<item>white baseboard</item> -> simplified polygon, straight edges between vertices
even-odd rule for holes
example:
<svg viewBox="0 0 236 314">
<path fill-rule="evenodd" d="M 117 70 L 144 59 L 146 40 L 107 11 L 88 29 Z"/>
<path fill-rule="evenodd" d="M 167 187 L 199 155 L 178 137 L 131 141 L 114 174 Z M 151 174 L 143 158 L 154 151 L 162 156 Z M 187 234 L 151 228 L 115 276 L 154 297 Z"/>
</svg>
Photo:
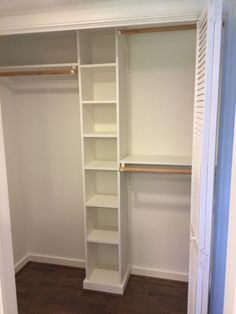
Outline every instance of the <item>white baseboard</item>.
<svg viewBox="0 0 236 314">
<path fill-rule="evenodd" d="M 135 266 L 131 266 L 131 274 L 143 276 L 152 277 L 163 279 L 175 280 L 179 281 L 188 282 L 188 275 L 187 273 L 177 272 L 159 269 L 154 268 L 150 268 Z"/>
<path fill-rule="evenodd" d="M 30 261 L 29 256 L 28 254 L 19 261 L 15 264 L 15 274 L 18 272 Z"/>
<path fill-rule="evenodd" d="M 85 260 L 79 259 L 67 258 L 56 256 L 45 255 L 35 254 L 30 253 L 29 256 L 29 261 L 43 263 L 52 264 L 57 265 L 74 267 L 81 268 L 85 268 Z"/>
<path fill-rule="evenodd" d="M 35 262 L 51 264 L 57 265 L 74 267 L 81 268 L 85 268 L 85 260 L 81 259 L 64 258 L 64 257 L 46 255 L 36 254 L 30 253 L 23 258 L 18 262 L 16 263 L 15 268 L 15 274 L 19 271 L 29 262 Z M 186 273 L 176 272 L 165 270 L 135 266 L 131 266 L 130 274 L 138 275 L 157 278 L 173 280 L 181 281 L 186 282 L 188 281 L 188 274 Z"/>
</svg>

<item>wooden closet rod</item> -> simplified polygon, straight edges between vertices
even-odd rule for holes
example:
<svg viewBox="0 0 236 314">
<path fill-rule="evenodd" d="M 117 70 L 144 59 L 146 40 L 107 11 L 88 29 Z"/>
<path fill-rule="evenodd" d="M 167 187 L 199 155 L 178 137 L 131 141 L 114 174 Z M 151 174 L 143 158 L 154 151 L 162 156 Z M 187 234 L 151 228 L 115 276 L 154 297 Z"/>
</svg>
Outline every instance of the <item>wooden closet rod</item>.
<svg viewBox="0 0 236 314">
<path fill-rule="evenodd" d="M 52 69 L 40 70 L 22 71 L 16 71 L 0 72 L 0 77 L 6 77 L 25 76 L 33 76 L 52 75 L 72 75 L 76 73 L 76 68 L 73 68 L 69 69 Z"/>
<path fill-rule="evenodd" d="M 120 32 L 120 34 L 125 35 L 140 34 L 145 33 L 160 32 L 177 31 L 192 30 L 196 29 L 196 24 L 188 24 L 184 25 L 174 25 L 166 26 L 154 27 L 140 28 L 126 29 L 122 29 L 118 32 Z"/>
<path fill-rule="evenodd" d="M 159 167 L 154 168 L 150 168 L 126 167 L 120 167 L 120 171 L 123 172 L 130 172 L 147 173 L 152 173 L 169 174 L 190 174 L 192 173 L 191 168 L 161 168 L 163 167 L 157 168 Z"/>
</svg>

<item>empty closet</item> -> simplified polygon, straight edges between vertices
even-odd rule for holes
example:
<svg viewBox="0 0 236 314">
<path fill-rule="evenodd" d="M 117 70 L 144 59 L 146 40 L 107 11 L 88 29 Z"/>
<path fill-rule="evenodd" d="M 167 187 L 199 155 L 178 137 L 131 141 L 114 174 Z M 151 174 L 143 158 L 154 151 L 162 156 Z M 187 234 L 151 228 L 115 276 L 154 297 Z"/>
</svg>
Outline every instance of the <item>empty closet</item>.
<svg viewBox="0 0 236 314">
<path fill-rule="evenodd" d="M 210 6 L 197 22 L 147 26 L 98 28 L 30 34 L 9 35 L 0 37 L 0 99 L 2 108 L 3 122 L 16 270 L 20 269 L 29 260 L 62 264 L 86 268 L 85 289 L 89 289 L 120 294 L 124 293 L 130 273 L 141 274 L 177 280 L 189 280 L 189 313 L 206 313 L 209 276 L 211 219 L 213 196 L 214 158 L 217 105 L 221 12 L 219 7 Z M 190 246 L 190 272 L 188 276 Z"/>
</svg>

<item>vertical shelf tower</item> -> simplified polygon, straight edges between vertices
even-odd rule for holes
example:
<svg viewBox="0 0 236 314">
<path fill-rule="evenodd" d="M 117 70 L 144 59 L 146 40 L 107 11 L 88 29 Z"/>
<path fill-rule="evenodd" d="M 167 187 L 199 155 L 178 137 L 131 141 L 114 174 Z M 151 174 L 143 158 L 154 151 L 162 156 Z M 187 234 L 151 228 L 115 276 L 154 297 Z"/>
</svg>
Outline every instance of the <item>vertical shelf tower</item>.
<svg viewBox="0 0 236 314">
<path fill-rule="evenodd" d="M 121 189 L 122 176 L 119 171 L 119 161 L 121 157 L 120 128 L 120 98 L 119 73 L 120 75 L 119 44 L 118 37 L 115 29 L 99 29 L 97 30 L 82 30 L 77 32 L 78 54 L 78 68 L 80 95 L 80 102 L 83 166 L 84 203 L 86 262 L 86 277 L 84 281 L 84 288 L 94 290 L 122 294 L 128 279 L 129 272 L 128 261 L 127 216 L 127 208 L 122 208 Z"/>
</svg>

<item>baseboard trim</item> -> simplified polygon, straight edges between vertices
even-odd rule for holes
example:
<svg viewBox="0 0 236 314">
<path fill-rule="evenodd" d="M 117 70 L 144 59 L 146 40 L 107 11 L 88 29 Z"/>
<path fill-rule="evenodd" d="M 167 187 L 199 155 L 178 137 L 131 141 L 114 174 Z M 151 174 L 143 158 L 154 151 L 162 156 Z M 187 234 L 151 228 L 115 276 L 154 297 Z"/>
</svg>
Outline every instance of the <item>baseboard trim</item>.
<svg viewBox="0 0 236 314">
<path fill-rule="evenodd" d="M 136 266 L 131 266 L 131 270 L 130 273 L 134 275 L 138 275 L 143 276 L 152 277 L 156 278 L 174 280 L 179 281 L 188 282 L 188 275 L 187 273 L 177 272 L 153 268 L 149 268 Z"/>
<path fill-rule="evenodd" d="M 14 269 L 15 267 L 15 274 L 16 274 L 30 261 L 28 253 L 27 255 L 24 256 L 26 257 L 24 257 L 19 261 L 16 263 Z"/>
<path fill-rule="evenodd" d="M 19 272 L 28 262 L 34 262 L 51 264 L 65 266 L 81 268 L 85 268 L 85 260 L 81 259 L 66 258 L 57 256 L 43 255 L 30 253 L 23 258 L 15 264 L 15 273 Z M 130 274 L 144 276 L 157 278 L 164 279 L 174 280 L 186 282 L 188 281 L 188 274 L 186 273 L 176 272 L 165 270 L 135 266 L 131 266 Z"/>
<path fill-rule="evenodd" d="M 66 258 L 58 256 L 42 255 L 38 254 L 34 254 L 30 253 L 29 256 L 29 261 L 42 263 L 53 264 L 57 265 L 74 267 L 81 268 L 85 268 L 85 260 L 80 259 Z"/>
</svg>

